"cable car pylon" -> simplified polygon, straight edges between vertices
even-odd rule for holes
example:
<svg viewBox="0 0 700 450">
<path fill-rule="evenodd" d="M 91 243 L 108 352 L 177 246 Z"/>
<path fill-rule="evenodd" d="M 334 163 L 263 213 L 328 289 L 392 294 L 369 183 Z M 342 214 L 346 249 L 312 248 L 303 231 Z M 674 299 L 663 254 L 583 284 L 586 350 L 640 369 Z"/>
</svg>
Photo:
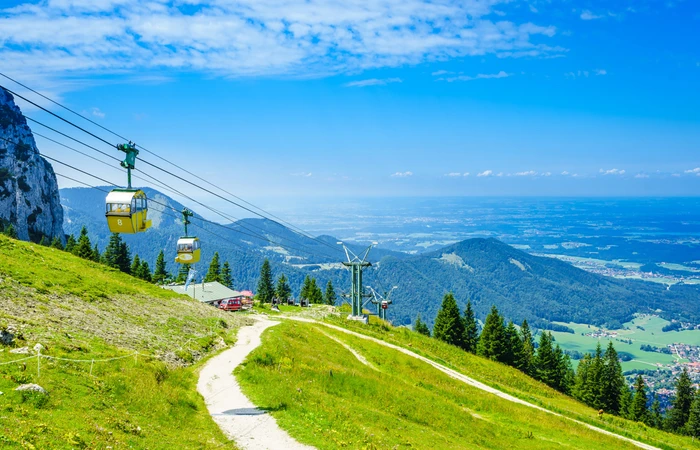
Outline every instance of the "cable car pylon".
<svg viewBox="0 0 700 450">
<path fill-rule="evenodd" d="M 128 183 L 126 189 L 114 189 L 110 191 L 106 198 L 106 216 L 110 232 L 115 233 L 123 233 L 132 234 L 145 231 L 151 227 L 152 222 L 147 218 L 148 208 L 147 200 L 145 192 L 140 189 L 133 189 L 131 183 L 131 170 L 135 168 L 136 158 L 139 152 L 133 143 L 129 142 L 128 144 L 122 144 L 116 145 L 117 149 L 126 153 L 126 158 L 119 163 L 123 168 L 127 169 L 127 179 Z"/>
<path fill-rule="evenodd" d="M 370 299 L 371 303 L 377 306 L 377 316 L 382 320 L 386 321 L 387 317 L 388 307 L 394 302 L 390 299 L 391 293 L 399 287 L 394 285 L 390 291 L 386 292 L 382 295 L 376 292 L 371 286 L 367 286 L 370 291 L 372 295 Z"/>
<path fill-rule="evenodd" d="M 362 313 L 363 298 L 370 298 L 372 294 L 367 293 L 364 291 L 362 282 L 363 278 L 363 269 L 371 266 L 371 262 L 367 261 L 367 257 L 375 242 L 367 248 L 361 258 L 355 254 L 342 242 L 338 242 L 339 245 L 343 245 L 344 250 L 347 258 L 347 262 L 342 262 L 343 265 L 350 268 L 351 276 L 351 290 L 349 296 L 351 301 L 352 311 L 347 319 L 363 321 L 368 324 L 368 317 Z"/>
</svg>

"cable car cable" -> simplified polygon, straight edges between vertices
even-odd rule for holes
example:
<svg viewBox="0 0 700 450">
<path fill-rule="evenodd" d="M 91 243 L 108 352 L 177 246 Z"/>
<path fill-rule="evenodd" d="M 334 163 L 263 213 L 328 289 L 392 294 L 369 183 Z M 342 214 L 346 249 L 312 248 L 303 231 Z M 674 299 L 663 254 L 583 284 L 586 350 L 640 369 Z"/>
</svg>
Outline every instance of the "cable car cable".
<svg viewBox="0 0 700 450">
<path fill-rule="evenodd" d="M 55 129 L 39 121 L 27 116 L 24 117 L 33 122 L 54 132 L 72 140 L 114 160 L 119 161 L 119 159 L 84 142 Z M 183 197 L 195 202 L 205 208 L 210 210 L 235 223 L 236 222 L 240 220 L 232 216 L 227 217 L 218 211 L 213 209 L 202 203 L 197 201 L 186 195 L 176 190 L 175 191 L 177 192 Z M 259 234 L 242 224 L 236 223 L 236 225 L 245 229 L 256 235 L 250 237 L 256 237 L 267 241 L 273 244 L 285 247 L 283 244 L 272 241 L 265 237 Z M 151 175 L 146 174 L 142 171 L 139 171 L 164 186 L 169 186 Z M 313 255 L 314 253 L 307 250 L 302 250 L 291 246 L 289 249 L 300 251 Z M 272 232 L 269 233 L 273 235 L 285 240 L 292 242 L 291 240 Z M 143 161 L 148 164 L 161 170 L 167 173 L 170 173 L 146 161 Z M 175 176 L 185 182 L 196 186 L 196 185 L 180 177 Z M 325 254 L 326 257 L 332 258 L 332 256 Z M 171 192 L 175 189 L 172 188 L 168 188 Z M 102 139 L 101 138 L 102 142 L 108 142 Z M 218 196 L 223 199 L 226 200 L 224 197 Z M 52 114 L 58 117 L 56 114 L 50 113 Z M 72 122 L 66 121 L 68 123 Z"/>
<path fill-rule="evenodd" d="M 330 248 L 336 251 L 341 251 L 341 250 L 311 235 L 299 227 L 294 225 L 235 195 L 182 167 L 168 160 L 140 145 L 138 145 L 141 149 L 170 164 L 188 174 L 216 188 L 278 220 L 300 233 L 304 236 Z M 75 111 L 48 97 L 1 72 L 2 76 L 62 108 L 93 124 L 119 138 L 124 140 L 128 139 Z M 111 146 L 115 146 L 114 145 L 85 129 L 20 95 L 1 85 L 3 89 L 45 111 L 52 115 Z M 238 206 L 247 210 L 252 213 L 281 225 L 277 220 L 273 220 L 259 213 L 247 209 L 235 203 Z M 200 189 L 204 189 L 198 186 Z"/>
</svg>

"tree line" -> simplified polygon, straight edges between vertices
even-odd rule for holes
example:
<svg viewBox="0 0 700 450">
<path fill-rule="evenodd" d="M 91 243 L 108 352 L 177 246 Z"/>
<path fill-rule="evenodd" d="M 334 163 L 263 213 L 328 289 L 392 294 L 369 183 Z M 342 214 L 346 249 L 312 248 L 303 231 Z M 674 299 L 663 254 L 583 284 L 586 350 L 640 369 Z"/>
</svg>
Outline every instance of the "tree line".
<svg viewBox="0 0 700 450">
<path fill-rule="evenodd" d="M 523 321 L 519 329 L 510 321 L 506 322 L 494 305 L 480 328 L 469 300 L 462 316 L 453 294 L 448 292 L 444 297 L 434 322 L 432 337 L 457 347 L 467 352 L 509 365 L 561 392 L 605 413 L 616 415 L 667 431 L 700 437 L 700 389 L 695 390 L 685 367 L 676 380 L 676 394 L 668 411 L 664 414 L 657 397 L 651 401 L 643 376 L 638 375 L 631 390 L 624 377 L 619 356 L 611 341 L 604 352 L 599 342 L 593 354 L 587 353 L 580 359 L 577 371 L 573 370 L 569 356 L 557 345 L 550 331 L 541 331 L 537 346 L 527 321 Z M 417 332 L 431 337 L 430 328 L 417 316 L 413 329 Z"/>
<path fill-rule="evenodd" d="M 284 274 L 280 274 L 275 285 L 274 283 L 270 264 L 268 259 L 265 259 L 261 268 L 257 289 L 256 298 L 262 303 L 270 303 L 275 302 L 285 304 L 292 298 L 292 291 L 287 278 Z M 305 300 L 311 304 L 322 304 L 335 305 L 337 300 L 337 295 L 331 281 L 329 279 L 324 293 L 318 285 L 316 279 L 307 275 L 304 280 L 300 293 L 300 300 Z"/>
<path fill-rule="evenodd" d="M 65 247 L 57 237 L 49 243 L 44 237 L 38 244 L 65 251 L 81 258 L 103 264 L 148 282 L 159 284 L 166 284 L 172 282 L 181 283 L 185 281 L 189 272 L 190 264 L 180 264 L 177 272 L 174 276 L 168 270 L 163 249 L 158 253 L 153 271 L 146 260 L 140 258 L 138 254 L 132 257 L 128 245 L 124 242 L 119 233 L 112 233 L 104 252 L 100 252 L 97 244 L 93 245 L 88 236 L 88 229 L 83 226 L 77 239 L 73 234 L 67 236 Z M 221 265 L 218 251 L 212 258 L 207 273 L 204 278 L 203 282 L 211 282 L 216 281 L 232 289 L 233 283 L 231 268 L 227 260 Z M 16 238 L 16 233 L 11 226 L 4 231 L 8 236 Z"/>
</svg>

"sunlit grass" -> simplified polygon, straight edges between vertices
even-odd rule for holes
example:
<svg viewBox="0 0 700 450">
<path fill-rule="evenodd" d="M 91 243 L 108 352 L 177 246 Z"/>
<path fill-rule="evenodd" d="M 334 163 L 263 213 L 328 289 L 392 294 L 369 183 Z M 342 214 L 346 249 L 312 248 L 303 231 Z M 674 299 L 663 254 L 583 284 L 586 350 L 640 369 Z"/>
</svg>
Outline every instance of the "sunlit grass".
<svg viewBox="0 0 700 450">
<path fill-rule="evenodd" d="M 394 350 L 318 325 L 286 322 L 265 332 L 262 346 L 255 350 L 236 374 L 246 394 L 258 405 L 270 410 L 282 428 L 301 441 L 322 449 L 345 448 L 415 448 L 445 449 L 485 447 L 490 448 L 617 448 L 632 448 L 631 444 L 594 431 L 570 420 L 507 401 L 451 378 L 423 362 Z M 331 335 L 351 346 L 369 361 L 371 367 L 363 364 L 342 346 L 326 335 Z"/>
</svg>

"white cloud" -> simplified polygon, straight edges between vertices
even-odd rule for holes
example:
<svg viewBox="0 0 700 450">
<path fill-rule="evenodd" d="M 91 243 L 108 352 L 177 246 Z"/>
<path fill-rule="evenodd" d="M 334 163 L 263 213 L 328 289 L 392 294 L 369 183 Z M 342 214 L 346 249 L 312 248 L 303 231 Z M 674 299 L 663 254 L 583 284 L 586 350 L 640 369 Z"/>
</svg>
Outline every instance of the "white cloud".
<svg viewBox="0 0 700 450">
<path fill-rule="evenodd" d="M 563 171 L 562 173 L 561 171 L 561 175 L 562 175 L 566 176 L 570 174 L 568 171 Z"/>
<path fill-rule="evenodd" d="M 346 87 L 363 87 L 370 86 L 385 85 L 393 83 L 401 83 L 403 79 L 399 78 L 395 78 L 379 79 L 374 78 L 370 79 L 350 82 L 343 85 Z"/>
<path fill-rule="evenodd" d="M 486 170 L 482 172 L 477 174 L 477 177 L 488 177 L 493 176 L 493 171 L 491 170 Z"/>
<path fill-rule="evenodd" d="M 532 170 L 530 171 L 518 172 L 513 174 L 513 176 L 533 176 L 537 175 L 537 172 Z"/>
<path fill-rule="evenodd" d="M 649 178 L 649 175 L 644 173 L 639 173 L 635 175 L 635 178 L 640 179 Z"/>
<path fill-rule="evenodd" d="M 670 175 L 673 177 L 678 177 L 682 176 L 678 173 L 674 173 Z"/>
<path fill-rule="evenodd" d="M 623 168 L 622 170 L 615 168 L 607 170 L 601 169 L 598 171 L 603 175 L 624 175 L 626 171 Z"/>
<path fill-rule="evenodd" d="M 581 12 L 580 18 L 583 20 L 592 20 L 599 19 L 605 16 L 600 15 L 597 15 L 593 13 L 589 10 L 585 10 Z"/>
<path fill-rule="evenodd" d="M 541 174 L 541 176 L 546 177 L 548 177 L 552 175 L 552 173 L 550 172 L 545 172 Z"/>
<path fill-rule="evenodd" d="M 593 72 L 598 76 L 607 75 L 607 71 L 604 69 L 597 69 Z"/>
<path fill-rule="evenodd" d="M 688 170 L 685 171 L 686 174 L 695 174 L 698 176 L 700 176 L 700 167 L 699 167 L 697 168 L 696 168 Z"/>
<path fill-rule="evenodd" d="M 465 172 L 463 175 L 463 177 L 467 177 L 471 175 L 470 174 L 469 172 Z"/>
<path fill-rule="evenodd" d="M 459 172 L 452 172 L 444 175 L 447 177 L 460 177 L 463 175 Z"/>
<path fill-rule="evenodd" d="M 391 175 L 391 177 L 400 177 L 398 178 L 409 177 L 413 175 L 414 174 L 410 171 L 405 171 L 407 172 L 397 172 Z"/>
<path fill-rule="evenodd" d="M 492 79 L 505 78 L 511 76 L 511 74 L 509 74 L 504 71 L 499 72 L 494 74 L 479 74 L 475 76 L 471 76 L 461 75 L 453 77 L 447 77 L 443 79 L 448 82 L 461 81 L 470 81 L 480 79 Z"/>
<path fill-rule="evenodd" d="M 495 55 L 499 57 L 552 56 L 565 53 L 566 49 L 544 42 L 542 38 L 552 38 L 556 33 L 556 27 L 499 19 L 494 8 L 509 0 L 384 0 L 375 2 L 326 0 L 62 0 L 27 1 L 17 7 L 0 9 L 0 59 L 3 63 L 3 71 L 18 76 L 25 74 L 43 75 L 49 79 L 68 76 L 78 77 L 82 74 L 133 73 L 150 69 L 184 69 L 222 76 L 276 75 L 314 77 L 343 73 L 358 73 L 368 69 L 394 67 L 473 56 Z"/>
<path fill-rule="evenodd" d="M 298 173 L 293 173 L 290 175 L 294 176 L 303 177 L 307 177 L 307 178 L 312 176 L 312 173 L 310 172 L 296 172 Z"/>
<path fill-rule="evenodd" d="M 103 118 L 107 115 L 106 114 L 96 107 L 92 107 L 90 113 L 95 117 L 99 118 Z"/>
<path fill-rule="evenodd" d="M 444 70 L 437 70 L 439 71 L 432 72 L 431 75 L 434 76 L 438 76 L 450 74 L 451 74 L 455 73 L 450 71 Z"/>
<path fill-rule="evenodd" d="M 499 173 L 495 175 L 498 177 L 503 177 L 504 175 L 504 173 L 503 172 L 499 172 Z"/>
</svg>

